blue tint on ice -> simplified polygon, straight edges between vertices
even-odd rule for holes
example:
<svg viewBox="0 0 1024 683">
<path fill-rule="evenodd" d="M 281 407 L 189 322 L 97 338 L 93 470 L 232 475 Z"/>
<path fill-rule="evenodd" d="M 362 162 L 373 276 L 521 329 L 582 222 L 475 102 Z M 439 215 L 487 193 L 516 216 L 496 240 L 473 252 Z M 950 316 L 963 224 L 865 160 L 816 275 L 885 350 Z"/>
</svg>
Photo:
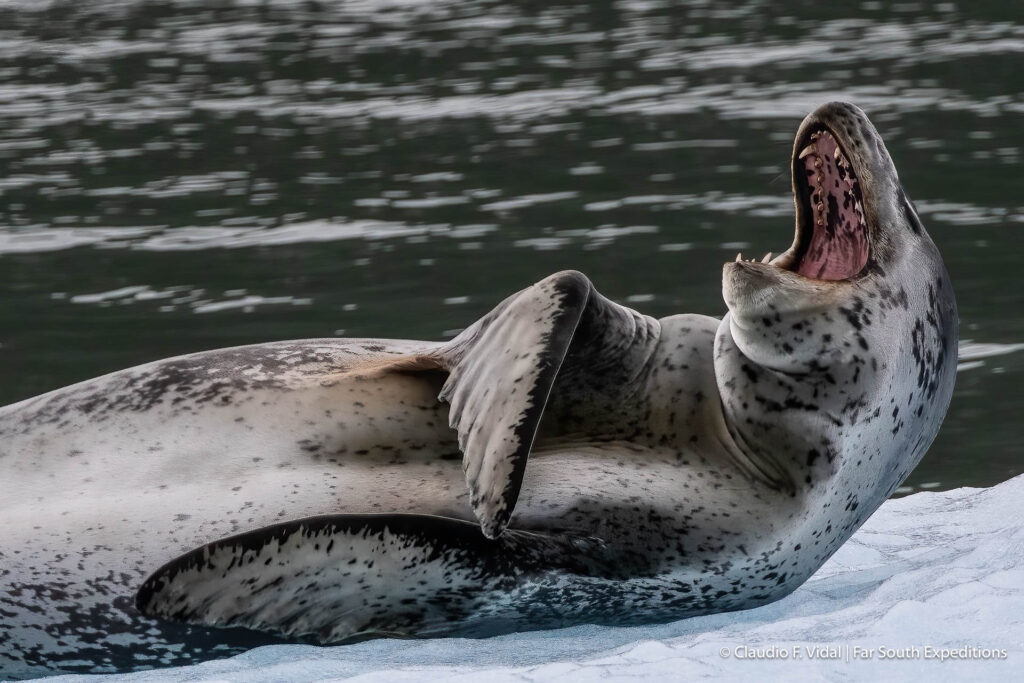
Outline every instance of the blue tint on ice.
<svg viewBox="0 0 1024 683">
<path fill-rule="evenodd" d="M 732 681 L 755 675 L 760 681 L 902 680 L 927 674 L 929 683 L 950 680 L 1009 680 L 1024 662 L 1024 526 L 1020 512 L 1024 503 L 1024 475 L 993 488 L 921 493 L 887 502 L 815 576 L 788 598 L 763 608 L 645 627 L 615 628 L 587 626 L 485 639 L 383 640 L 329 648 L 294 645 L 262 647 L 232 658 L 187 667 L 115 676 L 66 676 L 46 680 L 122 682 L 216 681 L 263 682 L 355 679 L 359 681 L 573 681 L 639 679 L 677 680 L 713 677 Z M 971 660 L 930 658 L 928 648 L 957 650 Z M 814 656 L 814 648 L 833 648 L 839 659 Z M 743 652 L 769 654 L 774 658 L 741 659 Z M 872 658 L 856 659 L 854 647 L 873 652 Z M 882 647 L 906 659 L 882 659 Z M 1006 650 L 1005 660 L 992 650 Z"/>
</svg>

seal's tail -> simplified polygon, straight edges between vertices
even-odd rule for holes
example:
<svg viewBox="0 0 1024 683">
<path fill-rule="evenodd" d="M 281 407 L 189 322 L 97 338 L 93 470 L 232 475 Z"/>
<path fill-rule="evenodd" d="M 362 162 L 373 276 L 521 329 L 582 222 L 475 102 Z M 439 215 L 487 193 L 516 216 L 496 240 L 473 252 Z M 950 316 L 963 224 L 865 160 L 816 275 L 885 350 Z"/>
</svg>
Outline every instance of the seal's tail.
<svg viewBox="0 0 1024 683">
<path fill-rule="evenodd" d="M 399 635 L 416 636 L 447 633 L 481 635 L 501 631 L 515 622 L 525 606 L 514 598 L 519 589 L 554 576 L 601 574 L 603 545 L 594 539 L 558 537 L 512 530 L 493 540 L 485 538 L 476 524 L 437 516 L 404 514 L 359 515 L 346 514 L 314 517 L 269 526 L 207 544 L 171 561 L 148 577 L 136 595 L 136 607 L 145 615 L 216 627 L 245 627 L 288 637 L 308 638 L 325 644 L 368 635 Z M 536 604 L 531 606 L 530 623 L 537 623 Z"/>
</svg>

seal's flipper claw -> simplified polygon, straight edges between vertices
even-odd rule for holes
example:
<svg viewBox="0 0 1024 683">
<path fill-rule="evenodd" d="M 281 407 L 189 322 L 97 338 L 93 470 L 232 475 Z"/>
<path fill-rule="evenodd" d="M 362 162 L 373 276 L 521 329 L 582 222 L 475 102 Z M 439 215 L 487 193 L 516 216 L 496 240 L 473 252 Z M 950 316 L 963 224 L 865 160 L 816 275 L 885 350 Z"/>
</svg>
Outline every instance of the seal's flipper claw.
<svg viewBox="0 0 1024 683">
<path fill-rule="evenodd" d="M 660 330 L 659 322 L 613 303 L 597 293 L 583 273 L 564 270 L 512 296 L 449 343 L 439 354 L 450 373 L 439 398 L 450 403 L 450 424 L 457 431 L 474 512 L 486 537 L 497 538 L 507 526 L 520 493 L 526 462 L 550 397 L 569 402 L 577 395 L 591 397 L 607 387 L 628 388 L 649 360 Z"/>
<path fill-rule="evenodd" d="M 427 635 L 438 631 L 471 630 L 485 621 L 477 609 L 492 591 L 508 591 L 525 577 L 562 565 L 577 572 L 598 569 L 603 545 L 592 539 L 566 539 L 519 531 L 508 532 L 497 540 L 486 539 L 474 523 L 436 516 L 409 514 L 342 514 L 306 518 L 273 525 L 209 543 L 172 560 L 152 574 L 136 593 L 136 608 L 148 616 L 212 627 L 245 627 L 285 637 L 307 638 L 327 644 L 365 635 Z M 497 617 L 503 618 L 491 609 L 486 618 Z"/>
</svg>

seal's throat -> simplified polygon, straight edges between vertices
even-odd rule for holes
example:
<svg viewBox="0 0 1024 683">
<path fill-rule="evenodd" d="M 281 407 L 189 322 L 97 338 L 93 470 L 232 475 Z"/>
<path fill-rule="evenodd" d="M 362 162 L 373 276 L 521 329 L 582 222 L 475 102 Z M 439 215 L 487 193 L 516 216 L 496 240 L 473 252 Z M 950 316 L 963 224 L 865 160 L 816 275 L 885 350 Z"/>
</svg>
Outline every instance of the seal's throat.
<svg viewBox="0 0 1024 683">
<path fill-rule="evenodd" d="M 827 280 L 838 280 L 850 278 L 860 273 L 867 263 L 869 251 L 869 237 L 860 185 L 849 159 L 834 135 L 825 128 L 811 131 L 794 164 L 798 199 L 803 205 L 803 225 L 799 225 L 800 237 L 797 258 L 792 270 L 806 277 Z"/>
</svg>

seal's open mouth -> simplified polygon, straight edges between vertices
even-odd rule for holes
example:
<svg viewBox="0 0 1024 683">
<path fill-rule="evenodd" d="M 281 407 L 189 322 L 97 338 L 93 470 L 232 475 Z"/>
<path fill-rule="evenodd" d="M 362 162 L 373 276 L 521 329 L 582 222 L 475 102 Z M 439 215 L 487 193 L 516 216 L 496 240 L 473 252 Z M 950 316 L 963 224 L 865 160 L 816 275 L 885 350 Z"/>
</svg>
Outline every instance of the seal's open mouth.
<svg viewBox="0 0 1024 683">
<path fill-rule="evenodd" d="M 772 261 L 770 252 L 760 261 L 808 278 L 820 280 L 843 280 L 855 277 L 864 271 L 870 252 L 870 238 L 860 183 L 849 157 L 832 131 L 822 125 L 812 127 L 798 139 L 797 152 L 793 160 L 794 189 L 796 197 L 797 231 L 793 247 Z M 742 253 L 735 260 L 742 261 Z"/>
<path fill-rule="evenodd" d="M 869 251 L 869 239 L 861 191 L 851 163 L 833 134 L 824 128 L 810 130 L 799 147 L 800 151 L 794 161 L 794 174 L 798 204 L 798 237 L 793 261 L 785 267 L 806 277 L 827 280 L 847 279 L 860 273 L 867 263 Z"/>
</svg>

